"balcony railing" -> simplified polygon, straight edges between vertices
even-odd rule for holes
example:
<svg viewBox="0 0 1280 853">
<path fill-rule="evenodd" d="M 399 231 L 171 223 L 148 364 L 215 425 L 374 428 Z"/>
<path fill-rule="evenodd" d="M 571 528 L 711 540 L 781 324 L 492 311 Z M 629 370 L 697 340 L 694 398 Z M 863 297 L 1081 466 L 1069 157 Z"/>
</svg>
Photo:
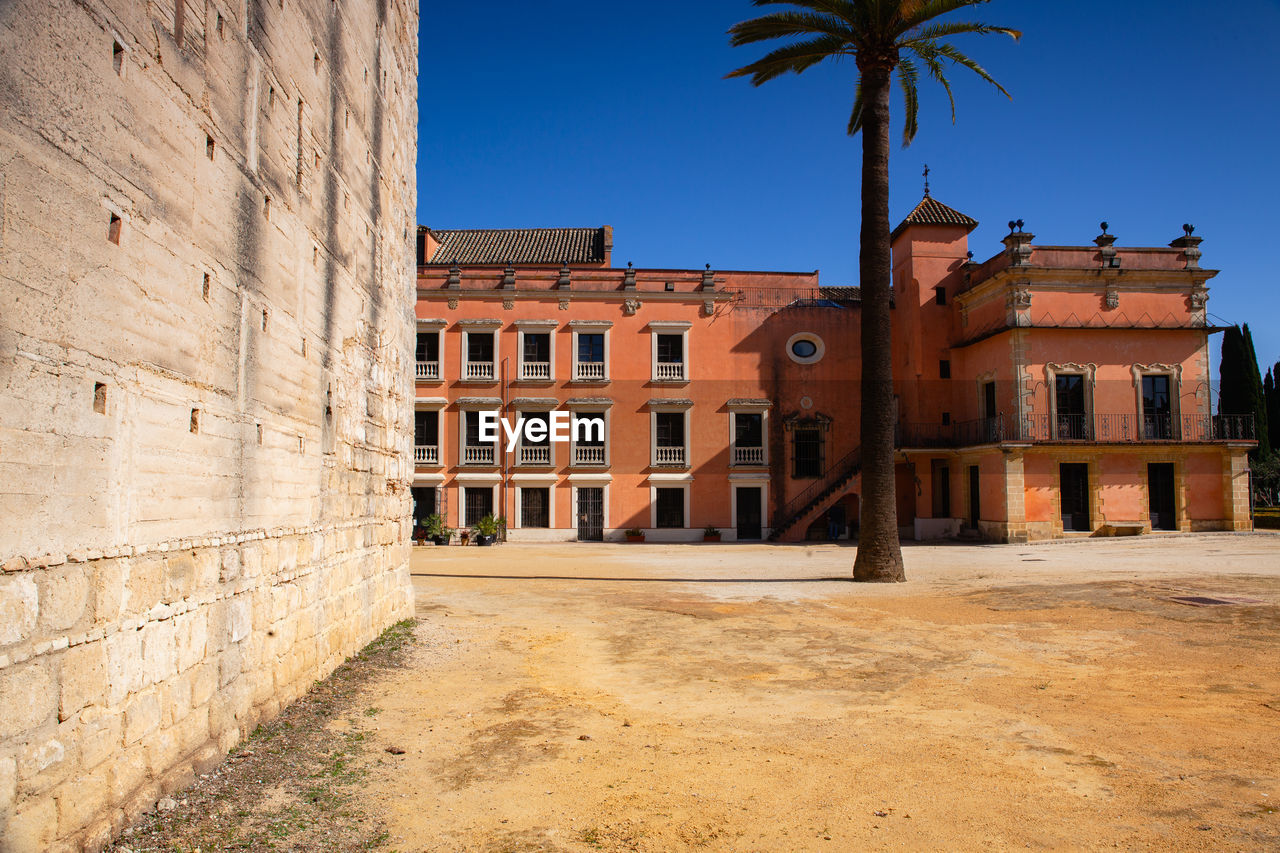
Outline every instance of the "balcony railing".
<svg viewBox="0 0 1280 853">
<path fill-rule="evenodd" d="M 551 366 L 550 362 L 526 362 L 521 363 L 520 375 L 522 380 L 550 380 L 551 376 Z"/>
<path fill-rule="evenodd" d="M 684 380 L 685 376 L 684 366 L 683 362 L 658 362 L 656 365 L 656 372 L 655 379 L 659 381 L 675 381 Z"/>
<path fill-rule="evenodd" d="M 733 451 L 733 465 L 764 465 L 764 447 L 748 447 L 734 446 Z"/>
<path fill-rule="evenodd" d="M 551 448 L 549 444 L 547 445 L 529 445 L 521 446 L 519 450 L 519 464 L 524 465 L 547 465 L 551 464 Z"/>
<path fill-rule="evenodd" d="M 582 380 L 605 380 L 605 366 L 604 362 L 577 362 L 575 365 L 575 379 Z"/>
<path fill-rule="evenodd" d="M 681 466 L 685 464 L 685 448 L 682 446 L 671 447 L 659 446 L 655 448 L 655 461 L 657 465 L 668 466 Z"/>
<path fill-rule="evenodd" d="M 578 465 L 605 465 L 605 448 L 602 446 L 591 446 L 577 445 L 574 447 L 573 460 L 573 464 Z"/>
<path fill-rule="evenodd" d="M 438 380 L 440 377 L 440 364 L 438 360 L 436 361 L 416 361 L 416 367 L 415 378 L 418 380 Z"/>
<path fill-rule="evenodd" d="M 495 464 L 496 455 L 494 446 L 490 445 L 466 446 L 463 451 L 463 464 L 472 465 L 491 465 Z"/>
<path fill-rule="evenodd" d="M 467 362 L 464 366 L 464 379 L 470 380 L 492 381 L 495 375 L 494 362 Z"/>
<path fill-rule="evenodd" d="M 1003 416 L 948 425 L 928 424 L 903 424 L 898 427 L 898 446 L 912 448 L 952 448 L 1004 442 L 1060 443 L 1155 443 L 1164 442 L 1187 443 L 1248 442 L 1257 440 L 1253 415 L 1185 415 L 1178 417 L 1167 415 L 1105 414 L 1082 415 L 1070 414 L 1031 414 L 1021 420 Z"/>
<path fill-rule="evenodd" d="M 438 445 L 415 445 L 414 450 L 414 460 L 415 464 L 439 464 L 439 449 Z"/>
</svg>

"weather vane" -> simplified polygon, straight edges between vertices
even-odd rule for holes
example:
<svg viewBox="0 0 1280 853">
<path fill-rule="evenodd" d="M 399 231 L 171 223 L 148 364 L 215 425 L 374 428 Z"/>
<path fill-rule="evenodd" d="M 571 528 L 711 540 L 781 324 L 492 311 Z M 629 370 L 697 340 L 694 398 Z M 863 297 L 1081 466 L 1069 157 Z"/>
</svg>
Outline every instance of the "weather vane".
<svg viewBox="0 0 1280 853">
<path fill-rule="evenodd" d="M 930 197 L 929 175 L 931 170 L 926 163 L 923 170 L 924 182 L 924 193 L 925 197 Z"/>
</svg>

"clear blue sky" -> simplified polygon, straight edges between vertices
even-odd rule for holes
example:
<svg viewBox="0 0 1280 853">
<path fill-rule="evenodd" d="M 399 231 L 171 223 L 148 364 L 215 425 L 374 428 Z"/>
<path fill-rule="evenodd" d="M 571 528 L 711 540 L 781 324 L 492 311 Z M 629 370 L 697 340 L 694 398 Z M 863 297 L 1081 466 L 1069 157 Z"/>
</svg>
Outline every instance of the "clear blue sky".
<svg viewBox="0 0 1280 853">
<path fill-rule="evenodd" d="M 744 0 L 670 0 L 632 4 L 499 0 L 489 3 L 423 4 L 420 44 L 419 222 L 436 227 L 615 226 L 615 263 L 652 267 L 820 270 L 823 284 L 856 284 L 860 141 L 845 134 L 855 72 L 852 63 L 822 66 L 757 87 L 723 74 L 760 56 L 763 47 L 729 48 L 726 28 L 761 11 Z M 1211 6 L 1190 0 L 1077 0 L 1071 4 L 999 0 L 973 10 L 977 17 L 1024 30 L 1020 44 L 999 36 L 961 41 L 1015 96 L 1011 102 L 962 69 L 953 73 L 959 116 L 953 127 L 942 90 L 925 83 L 919 136 L 909 149 L 893 149 L 891 217 L 900 220 L 922 196 L 921 169 L 928 162 L 934 196 L 980 220 L 970 246 L 981 260 L 999 251 L 1008 220 L 1022 218 L 1041 243 L 1087 244 L 1105 219 L 1121 245 L 1167 245 L 1189 221 L 1205 239 L 1203 265 L 1223 271 L 1211 284 L 1210 312 L 1224 322 L 1250 322 L 1263 368 L 1280 358 L 1280 240 L 1280 54 L 1271 42 L 1280 30 L 1280 0 L 1237 0 Z"/>
</svg>

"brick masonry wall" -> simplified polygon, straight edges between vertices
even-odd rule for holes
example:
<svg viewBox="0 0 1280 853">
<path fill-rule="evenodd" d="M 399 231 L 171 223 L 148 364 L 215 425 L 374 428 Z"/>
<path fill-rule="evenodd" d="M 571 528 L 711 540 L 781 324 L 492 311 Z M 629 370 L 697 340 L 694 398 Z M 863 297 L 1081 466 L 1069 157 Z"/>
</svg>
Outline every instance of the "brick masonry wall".
<svg viewBox="0 0 1280 853">
<path fill-rule="evenodd" d="M 411 427 L 418 10 L 415 0 L 8 0 L 0 5 L 0 622 L 0 852 L 97 849 L 140 812 L 220 759 L 245 733 L 412 609 L 407 564 Z"/>
</svg>

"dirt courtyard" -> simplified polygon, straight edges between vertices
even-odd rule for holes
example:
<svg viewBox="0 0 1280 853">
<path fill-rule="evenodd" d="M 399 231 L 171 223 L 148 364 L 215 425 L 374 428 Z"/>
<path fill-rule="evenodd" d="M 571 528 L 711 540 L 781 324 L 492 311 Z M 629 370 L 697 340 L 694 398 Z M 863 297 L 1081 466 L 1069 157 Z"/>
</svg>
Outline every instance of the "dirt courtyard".
<svg viewBox="0 0 1280 853">
<path fill-rule="evenodd" d="M 387 824 L 389 849 L 408 851 L 1023 849 L 1277 849 L 1280 838 L 1275 802 L 1280 795 L 1280 535 L 1254 534 L 1063 542 L 1032 546 L 917 546 L 906 548 L 908 584 L 868 587 L 847 582 L 853 551 L 839 546 L 749 546 L 508 545 L 491 548 L 415 548 L 413 564 L 420 622 L 408 665 L 368 685 L 360 696 L 374 766 L 359 796 Z M 1200 607 L 1171 600 L 1178 596 L 1227 597 L 1231 604 Z"/>
<path fill-rule="evenodd" d="M 222 766 L 123 837 L 115 850 L 372 851 L 805 851 L 1050 849 L 1280 850 L 1280 534 L 1070 541 L 1032 546 L 912 546 L 905 549 L 908 584 L 863 586 L 848 581 L 854 551 L 842 546 L 656 545 L 508 545 L 490 548 L 414 548 L 419 623 L 398 626 L 244 743 Z"/>
</svg>

